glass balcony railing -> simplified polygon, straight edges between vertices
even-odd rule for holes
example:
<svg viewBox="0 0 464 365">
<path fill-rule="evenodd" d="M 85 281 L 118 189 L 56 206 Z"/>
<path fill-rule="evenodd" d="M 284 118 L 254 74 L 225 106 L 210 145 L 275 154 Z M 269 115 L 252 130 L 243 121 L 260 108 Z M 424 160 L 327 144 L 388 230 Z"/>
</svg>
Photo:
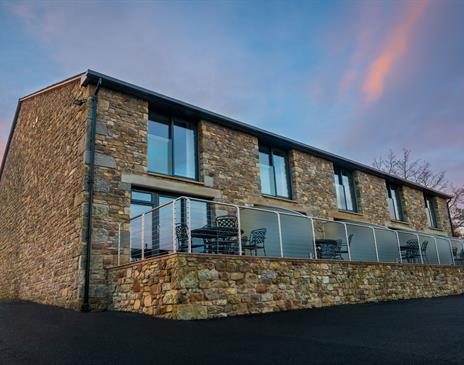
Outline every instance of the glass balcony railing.
<svg viewBox="0 0 464 365">
<path fill-rule="evenodd" d="M 309 259 L 319 259 L 414 264 L 464 265 L 464 240 L 412 231 L 394 230 L 381 226 L 357 223 L 336 221 L 306 216 L 295 212 L 249 207 L 185 197 L 181 197 L 157 207 L 130 220 L 129 224 L 121 224 L 118 245 L 118 263 L 123 255 L 125 261 L 141 260 L 150 257 L 175 252 L 221 254 Z"/>
</svg>

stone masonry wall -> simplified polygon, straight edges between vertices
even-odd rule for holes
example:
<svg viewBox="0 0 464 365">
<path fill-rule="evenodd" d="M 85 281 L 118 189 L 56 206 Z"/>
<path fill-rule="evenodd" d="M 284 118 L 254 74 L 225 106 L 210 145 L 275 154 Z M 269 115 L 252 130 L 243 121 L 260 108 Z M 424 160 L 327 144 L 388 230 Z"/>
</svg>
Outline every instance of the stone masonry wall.
<svg viewBox="0 0 464 365">
<path fill-rule="evenodd" d="M 202 121 L 199 126 L 199 152 L 200 178 L 205 181 L 210 180 L 209 185 L 222 191 L 224 202 L 239 204 L 250 203 L 254 197 L 261 196 L 260 189 L 260 177 L 258 141 L 255 137 L 220 126 L 206 121 Z"/>
<path fill-rule="evenodd" d="M 143 313 L 164 318 L 189 320 L 257 313 L 263 313 L 344 304 L 348 304 L 460 294 L 464 293 L 464 269 L 460 267 L 424 265 L 344 262 L 248 257 L 235 257 L 220 255 L 171 254 L 167 256 L 150 259 L 116 268 L 109 269 L 110 309 Z"/>
<path fill-rule="evenodd" d="M 80 308 L 80 286 L 82 275 L 79 267 L 81 239 L 82 211 L 79 197 L 85 186 L 85 166 L 82 159 L 83 149 L 81 143 L 86 132 L 86 125 L 88 118 L 88 104 L 80 106 L 72 104 L 74 99 L 86 98 L 89 94 L 87 88 L 81 88 L 78 80 L 76 80 L 43 92 L 22 101 L 16 128 L 6 160 L 5 168 L 0 181 L 0 299 L 21 299 L 74 308 Z"/>
<path fill-rule="evenodd" d="M 369 222 L 382 225 L 387 224 L 390 220 L 387 202 L 387 192 L 385 180 L 382 178 L 359 171 L 355 172 L 354 177 L 357 193 L 357 202 L 359 211 Z"/>
<path fill-rule="evenodd" d="M 296 150 L 292 150 L 289 155 L 289 162 L 292 178 L 293 191 L 295 200 L 304 207 L 307 212 L 311 215 L 322 217 L 329 217 L 331 212 L 337 209 L 336 193 L 334 182 L 334 171 L 333 164 L 329 161 Z"/>
<path fill-rule="evenodd" d="M 116 265 L 117 261 L 118 235 L 118 223 L 129 222 L 130 214 L 131 185 L 121 182 L 122 173 L 142 174 L 146 172 L 147 161 L 146 157 L 147 141 L 148 102 L 103 88 L 99 92 L 97 115 L 97 126 L 95 176 L 94 212 L 90 288 L 90 299 L 93 309 L 106 309 L 106 280 L 104 268 Z M 122 224 L 122 232 L 129 232 L 128 224 Z M 123 255 L 122 260 L 127 259 L 128 255 Z M 83 194 L 82 198 L 86 201 L 87 197 Z M 129 247 L 123 247 L 127 253 Z M 127 240 L 122 241 L 127 244 Z"/>
</svg>

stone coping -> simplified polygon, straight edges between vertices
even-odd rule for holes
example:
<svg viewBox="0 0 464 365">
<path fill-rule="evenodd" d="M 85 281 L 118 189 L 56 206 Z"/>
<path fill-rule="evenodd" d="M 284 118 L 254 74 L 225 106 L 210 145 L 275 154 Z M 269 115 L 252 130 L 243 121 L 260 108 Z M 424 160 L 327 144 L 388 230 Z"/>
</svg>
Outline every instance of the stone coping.
<svg viewBox="0 0 464 365">
<path fill-rule="evenodd" d="M 213 258 L 221 259 L 244 260 L 252 261 L 263 260 L 277 262 L 285 261 L 286 262 L 303 263 L 326 264 L 357 265 L 361 266 L 364 265 L 394 266 L 407 268 L 412 267 L 429 267 L 450 268 L 459 269 L 462 267 L 456 265 L 422 264 L 389 263 L 385 262 L 354 261 L 319 259 L 293 258 L 256 256 L 244 256 L 221 254 L 206 254 L 196 253 L 174 252 L 168 254 L 150 257 L 142 260 L 131 262 L 117 266 L 108 267 L 106 270 L 112 270 L 139 265 L 161 260 L 177 257 L 189 257 L 209 259 L 215 259 Z"/>
</svg>

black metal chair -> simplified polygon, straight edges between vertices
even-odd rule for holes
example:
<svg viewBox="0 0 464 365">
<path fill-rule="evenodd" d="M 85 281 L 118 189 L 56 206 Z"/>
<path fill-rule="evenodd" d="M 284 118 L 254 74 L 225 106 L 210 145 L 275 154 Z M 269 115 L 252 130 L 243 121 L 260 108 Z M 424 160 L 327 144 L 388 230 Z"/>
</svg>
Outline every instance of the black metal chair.
<svg viewBox="0 0 464 365">
<path fill-rule="evenodd" d="M 258 254 L 258 250 L 263 250 L 264 256 L 267 256 L 265 247 L 265 243 L 267 228 L 261 228 L 250 231 L 250 238 L 244 237 L 242 239 L 242 249 L 245 253 L 247 249 L 250 253 L 254 252 L 256 257 Z"/>
<path fill-rule="evenodd" d="M 343 240 L 329 240 L 321 239 L 323 240 L 318 240 L 319 244 L 318 245 L 319 248 L 318 253 L 318 257 L 321 259 L 343 259 L 341 255 L 342 241 Z"/>
<path fill-rule="evenodd" d="M 414 239 L 411 239 L 406 242 L 407 247 L 402 255 L 402 260 L 406 260 L 409 263 L 414 263 L 419 259 L 420 262 L 419 246 L 418 241 Z"/>
<path fill-rule="evenodd" d="M 217 236 L 217 243 L 216 247 L 217 253 L 234 253 L 237 251 L 237 247 L 238 226 L 238 221 L 236 216 L 232 215 L 225 215 L 216 217 Z"/>
<path fill-rule="evenodd" d="M 177 247 L 178 251 L 183 252 L 188 252 L 189 240 L 188 227 L 187 225 L 182 223 L 178 223 L 177 225 L 176 223 L 176 233 Z M 192 249 L 201 247 L 205 248 L 205 244 L 203 243 L 193 243 L 191 240 L 191 247 Z"/>
</svg>

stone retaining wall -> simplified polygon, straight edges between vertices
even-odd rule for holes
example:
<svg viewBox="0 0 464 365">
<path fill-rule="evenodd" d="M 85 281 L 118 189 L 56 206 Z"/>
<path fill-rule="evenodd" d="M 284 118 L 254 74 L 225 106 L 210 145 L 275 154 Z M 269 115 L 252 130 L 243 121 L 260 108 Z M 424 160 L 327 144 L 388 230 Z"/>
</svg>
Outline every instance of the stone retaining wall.
<svg viewBox="0 0 464 365">
<path fill-rule="evenodd" d="M 108 269 L 109 288 L 109 309 L 142 313 L 164 318 L 188 320 L 299 309 L 344 304 L 348 304 L 460 294 L 464 293 L 464 268 L 449 266 L 347 262 L 312 260 L 227 256 L 222 255 L 184 254 L 178 253 Z"/>
</svg>

